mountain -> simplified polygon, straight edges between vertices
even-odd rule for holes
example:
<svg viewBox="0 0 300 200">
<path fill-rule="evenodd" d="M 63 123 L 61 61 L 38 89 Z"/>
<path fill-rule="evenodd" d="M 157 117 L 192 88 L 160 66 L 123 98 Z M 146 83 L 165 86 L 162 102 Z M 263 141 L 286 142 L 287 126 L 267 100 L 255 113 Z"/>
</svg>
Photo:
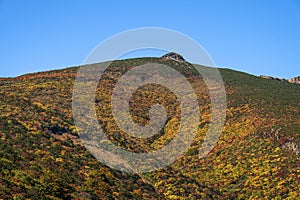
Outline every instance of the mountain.
<svg viewBox="0 0 300 200">
<path fill-rule="evenodd" d="M 73 84 L 79 68 L 75 67 L 38 73 L 28 74 L 14 78 L 1 78 L 0 83 L 0 195 L 1 199 L 300 199 L 300 191 L 299 133 L 300 127 L 300 85 L 265 79 L 248 74 L 227 69 L 219 69 L 225 85 L 227 100 L 226 119 L 222 133 L 217 143 L 206 157 L 200 158 L 198 153 L 211 121 L 211 106 L 210 95 L 203 80 L 191 64 L 187 62 L 179 62 L 173 59 L 157 58 L 137 58 L 112 62 L 98 84 L 95 103 L 98 121 L 108 138 L 116 145 L 133 152 L 148 152 L 161 148 L 172 140 L 178 129 L 178 100 L 174 94 L 162 87 L 149 85 L 138 90 L 130 101 L 132 118 L 137 124 L 146 125 L 149 120 L 149 108 L 154 104 L 162 104 L 167 110 L 167 121 L 164 128 L 155 136 L 144 139 L 129 136 L 116 125 L 111 110 L 110 102 L 113 88 L 124 73 L 135 66 L 153 62 L 168 65 L 181 72 L 191 84 L 197 95 L 201 115 L 196 135 L 190 147 L 172 164 L 156 171 L 144 173 L 127 173 L 113 169 L 97 161 L 81 143 L 72 115 L 72 102 Z M 205 71 L 212 68 L 201 66 Z M 102 64 L 94 64 L 86 68 Z"/>
</svg>

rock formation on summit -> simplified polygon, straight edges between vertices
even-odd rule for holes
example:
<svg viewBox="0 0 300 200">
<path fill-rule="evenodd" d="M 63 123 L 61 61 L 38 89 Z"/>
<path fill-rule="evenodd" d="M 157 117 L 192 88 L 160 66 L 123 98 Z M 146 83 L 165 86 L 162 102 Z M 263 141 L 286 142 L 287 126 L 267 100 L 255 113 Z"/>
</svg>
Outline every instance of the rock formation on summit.
<svg viewBox="0 0 300 200">
<path fill-rule="evenodd" d="M 174 60 L 178 62 L 185 62 L 185 59 L 179 54 L 172 52 L 170 53 L 168 53 L 162 56 L 161 58 L 165 59 L 169 59 Z"/>
</svg>

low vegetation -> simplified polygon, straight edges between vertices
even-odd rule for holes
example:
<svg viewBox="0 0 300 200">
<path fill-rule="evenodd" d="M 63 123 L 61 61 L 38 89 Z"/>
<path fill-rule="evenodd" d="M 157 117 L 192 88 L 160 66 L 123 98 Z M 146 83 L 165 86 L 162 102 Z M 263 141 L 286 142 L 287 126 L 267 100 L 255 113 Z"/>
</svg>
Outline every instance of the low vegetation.
<svg viewBox="0 0 300 200">
<path fill-rule="evenodd" d="M 97 161 L 81 144 L 72 116 L 72 96 L 74 80 L 78 71 L 77 67 L 25 75 L 14 78 L 0 80 L 0 199 L 300 199 L 300 164 L 299 159 L 300 131 L 300 85 L 264 79 L 247 74 L 226 69 L 219 69 L 225 84 L 227 99 L 226 121 L 218 143 L 206 157 L 200 159 L 198 153 L 211 119 L 211 109 L 210 96 L 204 82 L 192 65 L 186 62 L 179 62 L 157 58 L 138 58 L 113 62 L 98 84 L 95 103 L 99 122 L 109 139 L 116 145 L 133 152 L 148 152 L 160 148 L 172 140 L 178 128 L 180 109 L 178 100 L 175 95 L 166 88 L 154 85 L 148 85 L 136 91 L 130 101 L 132 118 L 137 123 L 144 125 L 149 121 L 149 108 L 156 103 L 163 105 L 167 111 L 168 119 L 164 128 L 156 135 L 147 139 L 136 138 L 128 135 L 117 126 L 112 116 L 110 102 L 113 89 L 117 81 L 128 69 L 145 63 L 154 62 L 168 65 L 183 73 L 197 93 L 200 113 L 199 129 L 193 142 L 186 152 L 171 165 L 154 172 L 139 174 L 129 174 L 112 169 Z"/>
</svg>

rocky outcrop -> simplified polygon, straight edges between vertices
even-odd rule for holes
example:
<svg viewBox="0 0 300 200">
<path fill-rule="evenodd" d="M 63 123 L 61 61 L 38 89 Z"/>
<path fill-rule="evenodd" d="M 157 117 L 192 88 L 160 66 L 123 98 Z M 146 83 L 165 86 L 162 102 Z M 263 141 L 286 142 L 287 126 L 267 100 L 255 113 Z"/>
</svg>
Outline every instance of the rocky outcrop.
<svg viewBox="0 0 300 200">
<path fill-rule="evenodd" d="M 165 59 L 169 59 L 174 60 L 178 62 L 185 62 L 185 59 L 179 54 L 172 52 L 170 53 L 168 53 L 162 56 L 161 58 Z"/>
<path fill-rule="evenodd" d="M 298 84 L 300 84 L 300 76 L 294 78 L 288 79 L 280 78 L 269 76 L 261 75 L 260 78 L 268 79 L 273 80 L 281 81 L 286 82 Z"/>
<path fill-rule="evenodd" d="M 300 84 L 300 76 L 297 77 L 293 78 L 292 78 L 288 80 L 288 82 L 293 83 Z"/>
<path fill-rule="evenodd" d="M 287 81 L 287 80 L 283 78 L 279 78 L 270 76 L 261 75 L 260 77 L 266 79 L 274 80 L 281 81 Z"/>
</svg>

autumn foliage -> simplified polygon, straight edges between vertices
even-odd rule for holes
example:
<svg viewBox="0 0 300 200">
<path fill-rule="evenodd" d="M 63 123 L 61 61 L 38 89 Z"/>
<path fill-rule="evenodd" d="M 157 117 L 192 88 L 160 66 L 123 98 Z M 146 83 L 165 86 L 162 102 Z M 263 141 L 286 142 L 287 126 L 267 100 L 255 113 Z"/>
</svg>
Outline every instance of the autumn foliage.
<svg viewBox="0 0 300 200">
<path fill-rule="evenodd" d="M 155 85 L 146 85 L 135 92 L 130 101 L 130 111 L 133 120 L 141 125 L 147 124 L 149 117 L 149 110 L 154 103 L 163 105 L 169 116 L 164 128 L 155 136 L 145 139 L 129 136 L 116 125 L 111 112 L 111 94 L 118 79 L 129 69 L 135 66 L 151 62 L 166 64 L 181 72 L 190 83 L 197 94 L 200 114 L 199 128 L 193 142 L 186 152 L 171 165 L 154 172 L 142 174 L 128 174 L 112 169 L 97 161 L 81 144 L 72 116 L 72 94 L 74 80 L 77 74 L 77 67 L 25 75 L 19 77 L 0 80 L 0 199 L 153 199 L 300 199 L 300 165 L 299 161 L 300 99 L 300 85 L 263 79 L 251 75 L 225 69 L 220 69 L 226 87 L 227 99 L 226 121 L 218 143 L 206 157 L 200 159 L 198 154 L 211 120 L 211 108 L 210 95 L 202 78 L 190 64 L 156 58 L 140 58 L 113 62 L 98 84 L 95 103 L 99 123 L 110 140 L 120 147 L 133 152 L 148 152 L 162 147 L 173 139 L 180 122 L 180 108 L 178 98 L 166 88 Z"/>
</svg>

